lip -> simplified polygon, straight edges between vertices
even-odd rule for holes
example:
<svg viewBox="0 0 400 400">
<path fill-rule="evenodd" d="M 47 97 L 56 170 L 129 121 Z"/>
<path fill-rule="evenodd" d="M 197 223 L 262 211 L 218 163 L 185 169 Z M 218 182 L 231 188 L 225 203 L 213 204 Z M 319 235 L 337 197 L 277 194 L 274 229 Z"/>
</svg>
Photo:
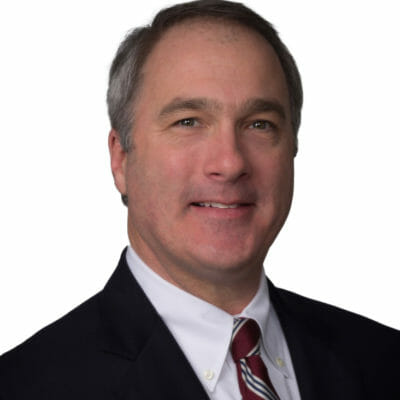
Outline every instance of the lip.
<svg viewBox="0 0 400 400">
<path fill-rule="evenodd" d="M 208 200 L 204 201 L 198 201 L 190 203 L 190 207 L 191 211 L 197 214 L 205 217 L 216 218 L 231 219 L 240 218 L 250 214 L 249 213 L 255 208 L 255 204 L 241 201 L 223 201 Z M 199 203 L 219 203 L 228 206 L 234 205 L 238 204 L 238 207 L 232 208 L 223 208 L 204 206 L 198 206 Z"/>
<path fill-rule="evenodd" d="M 218 203 L 226 205 L 231 205 L 235 204 L 244 205 L 249 205 L 254 203 L 251 199 L 242 197 L 242 198 L 221 199 L 211 198 L 205 198 L 197 199 L 193 200 L 190 204 L 201 203 Z"/>
</svg>

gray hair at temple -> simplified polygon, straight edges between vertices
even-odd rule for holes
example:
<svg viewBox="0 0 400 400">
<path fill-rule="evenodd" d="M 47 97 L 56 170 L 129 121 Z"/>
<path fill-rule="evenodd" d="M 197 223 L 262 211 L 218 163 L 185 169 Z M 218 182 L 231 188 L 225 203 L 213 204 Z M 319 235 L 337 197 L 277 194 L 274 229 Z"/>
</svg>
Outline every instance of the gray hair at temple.
<svg viewBox="0 0 400 400">
<path fill-rule="evenodd" d="M 295 137 L 295 152 L 297 152 L 297 135 L 300 124 L 303 99 L 301 79 L 295 61 L 285 45 L 280 39 L 277 32 L 271 24 L 253 11 L 240 3 L 222 0 L 199 0 L 175 5 L 160 11 L 149 25 L 133 29 L 125 38 L 120 45 L 111 66 L 109 77 L 109 85 L 107 95 L 108 112 L 112 128 L 118 132 L 121 145 L 127 153 L 132 147 L 132 133 L 135 117 L 134 104 L 139 92 L 142 80 L 142 68 L 153 48 L 167 30 L 175 25 L 187 20 L 203 18 L 210 20 L 238 23 L 258 33 L 267 40 L 277 54 L 283 70 L 288 88 L 289 95 L 292 130 Z M 123 197 L 125 205 L 127 200 Z"/>
</svg>

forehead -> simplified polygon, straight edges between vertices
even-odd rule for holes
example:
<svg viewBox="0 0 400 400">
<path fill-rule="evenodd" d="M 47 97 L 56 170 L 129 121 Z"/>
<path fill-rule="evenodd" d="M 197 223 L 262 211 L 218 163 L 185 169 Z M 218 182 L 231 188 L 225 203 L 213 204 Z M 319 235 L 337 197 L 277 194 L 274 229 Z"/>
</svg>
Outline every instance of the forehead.
<svg viewBox="0 0 400 400">
<path fill-rule="evenodd" d="M 212 91 L 212 96 L 235 100 L 246 100 L 246 97 L 283 96 L 284 103 L 288 100 L 286 82 L 280 62 L 271 45 L 258 33 L 237 23 L 224 21 L 209 20 L 202 18 L 183 22 L 168 29 L 156 44 L 149 55 L 143 67 L 142 91 L 155 97 L 169 94 L 184 97 L 193 95 L 192 90 L 198 96 L 207 98 Z"/>
<path fill-rule="evenodd" d="M 144 65 L 144 71 L 148 65 L 160 60 L 167 52 L 175 51 L 186 48 L 186 52 L 191 48 L 203 47 L 205 51 L 211 51 L 211 48 L 230 48 L 234 49 L 239 47 L 244 43 L 251 48 L 256 48 L 261 51 L 263 50 L 269 53 L 269 57 L 278 60 L 277 56 L 268 41 L 257 32 L 245 26 L 233 21 L 228 21 L 210 18 L 200 18 L 190 19 L 177 24 L 166 30 L 161 36 L 150 52 Z"/>
</svg>

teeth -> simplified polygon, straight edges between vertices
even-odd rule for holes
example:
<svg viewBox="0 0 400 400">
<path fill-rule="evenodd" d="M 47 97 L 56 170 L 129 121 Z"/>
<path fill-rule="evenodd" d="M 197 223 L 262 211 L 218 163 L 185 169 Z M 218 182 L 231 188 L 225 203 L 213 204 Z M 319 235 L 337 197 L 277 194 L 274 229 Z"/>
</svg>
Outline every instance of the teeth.
<svg viewBox="0 0 400 400">
<path fill-rule="evenodd" d="M 220 203 L 212 202 L 202 202 L 204 203 L 199 203 L 198 202 L 199 206 L 205 207 L 222 208 L 235 208 L 239 207 L 239 204 L 233 204 L 229 205 Z"/>
</svg>

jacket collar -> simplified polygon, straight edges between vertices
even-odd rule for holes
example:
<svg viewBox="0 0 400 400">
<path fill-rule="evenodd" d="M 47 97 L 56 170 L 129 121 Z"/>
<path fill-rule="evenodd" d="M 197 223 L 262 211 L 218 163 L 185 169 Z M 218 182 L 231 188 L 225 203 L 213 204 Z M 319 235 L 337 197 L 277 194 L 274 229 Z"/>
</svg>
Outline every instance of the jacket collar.
<svg viewBox="0 0 400 400">
<path fill-rule="evenodd" d="M 356 400 L 365 398 L 360 382 L 362 382 L 356 367 L 348 358 L 343 349 L 335 347 L 338 341 L 332 326 L 326 326 L 320 318 L 320 313 L 315 306 L 316 302 L 277 288 L 269 280 L 270 296 L 282 326 L 289 348 L 302 400 Z"/>
<path fill-rule="evenodd" d="M 115 361 L 116 368 L 120 368 L 121 377 L 115 392 L 116 397 L 120 399 L 130 398 L 151 399 L 169 398 L 180 399 L 196 398 L 206 400 L 208 397 L 189 363 L 164 323 L 132 275 L 126 262 L 126 248 L 122 254 L 117 268 L 99 296 L 99 305 L 101 320 L 100 336 L 102 350 L 110 356 L 127 361 L 122 364 Z"/>
</svg>

